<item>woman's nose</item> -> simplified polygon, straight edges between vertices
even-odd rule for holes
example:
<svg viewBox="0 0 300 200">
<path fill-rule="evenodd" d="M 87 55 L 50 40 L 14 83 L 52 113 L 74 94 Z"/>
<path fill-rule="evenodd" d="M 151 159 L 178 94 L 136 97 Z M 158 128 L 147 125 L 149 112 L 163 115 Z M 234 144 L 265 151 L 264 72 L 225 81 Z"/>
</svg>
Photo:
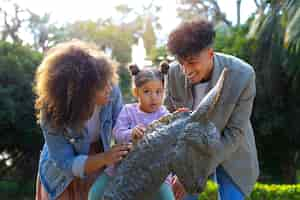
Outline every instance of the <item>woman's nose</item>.
<svg viewBox="0 0 300 200">
<path fill-rule="evenodd" d="M 108 83 L 105 89 L 106 91 L 106 92 L 110 93 L 112 90 L 112 84 L 110 83 Z"/>
</svg>

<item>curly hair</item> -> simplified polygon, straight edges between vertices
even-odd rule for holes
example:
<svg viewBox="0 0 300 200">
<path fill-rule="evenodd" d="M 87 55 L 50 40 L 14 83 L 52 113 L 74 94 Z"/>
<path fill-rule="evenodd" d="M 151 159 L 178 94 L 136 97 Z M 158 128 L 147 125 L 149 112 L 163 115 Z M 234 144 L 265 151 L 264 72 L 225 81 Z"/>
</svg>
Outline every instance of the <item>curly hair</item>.
<svg viewBox="0 0 300 200">
<path fill-rule="evenodd" d="M 200 52 L 202 50 L 212 45 L 215 37 L 215 33 L 214 29 L 213 24 L 208 21 L 204 19 L 199 19 L 188 22 L 185 22 L 179 25 L 176 29 L 172 31 L 168 38 L 167 46 L 169 51 L 174 55 L 179 58 L 183 59 L 188 57 L 193 56 Z"/>
<path fill-rule="evenodd" d="M 59 44 L 48 51 L 42 62 L 36 71 L 34 90 L 37 96 L 35 103 L 35 107 L 39 124 L 44 120 L 48 122 L 52 128 L 60 130 L 67 127 L 79 129 L 83 127 L 84 123 L 93 113 L 96 102 L 96 91 L 103 90 L 106 85 L 111 83 L 116 84 L 118 79 L 116 72 L 116 65 L 97 49 L 95 45 L 90 44 L 77 40 L 72 40 L 72 41 Z"/>
</svg>

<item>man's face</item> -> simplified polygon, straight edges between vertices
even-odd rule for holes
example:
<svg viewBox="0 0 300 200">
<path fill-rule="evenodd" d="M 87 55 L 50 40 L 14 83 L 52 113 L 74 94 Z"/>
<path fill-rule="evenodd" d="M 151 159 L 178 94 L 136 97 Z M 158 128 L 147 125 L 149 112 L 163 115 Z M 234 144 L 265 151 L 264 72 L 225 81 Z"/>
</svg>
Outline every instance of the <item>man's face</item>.
<svg viewBox="0 0 300 200">
<path fill-rule="evenodd" d="M 182 67 L 182 69 L 184 73 L 191 82 L 193 84 L 200 82 L 206 81 L 210 79 L 211 74 L 213 67 L 213 49 L 211 48 L 206 48 L 202 50 L 199 53 L 189 57 L 185 57 L 184 59 L 179 59 L 179 61 Z"/>
</svg>

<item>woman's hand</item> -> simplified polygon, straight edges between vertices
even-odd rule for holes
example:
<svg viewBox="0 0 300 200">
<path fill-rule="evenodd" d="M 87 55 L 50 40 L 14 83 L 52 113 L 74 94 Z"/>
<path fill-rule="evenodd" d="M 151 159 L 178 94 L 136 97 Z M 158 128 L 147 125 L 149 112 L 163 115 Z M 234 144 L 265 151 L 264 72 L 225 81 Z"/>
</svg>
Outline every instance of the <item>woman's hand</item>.
<svg viewBox="0 0 300 200">
<path fill-rule="evenodd" d="M 114 164 L 118 162 L 124 158 L 132 148 L 132 145 L 130 144 L 118 144 L 111 147 L 108 151 L 99 153 L 94 155 L 89 155 L 87 160 L 85 164 L 85 174 L 89 174 L 98 170 L 106 166 Z"/>
<path fill-rule="evenodd" d="M 173 192 L 175 196 L 175 199 L 178 200 L 182 200 L 183 198 L 186 194 L 185 188 L 183 186 L 180 182 L 178 178 L 176 177 L 178 176 L 174 176 L 172 182 L 172 186 Z"/>
<path fill-rule="evenodd" d="M 140 124 L 138 124 L 134 129 L 133 127 L 132 132 L 131 137 L 133 142 L 136 143 L 136 142 L 144 137 L 144 135 L 146 128 L 144 125 Z"/>
<path fill-rule="evenodd" d="M 103 153 L 104 161 L 106 165 L 110 165 L 118 162 L 122 160 L 128 153 L 131 150 L 132 146 L 131 144 L 115 144 L 111 149 L 106 152 Z"/>
</svg>

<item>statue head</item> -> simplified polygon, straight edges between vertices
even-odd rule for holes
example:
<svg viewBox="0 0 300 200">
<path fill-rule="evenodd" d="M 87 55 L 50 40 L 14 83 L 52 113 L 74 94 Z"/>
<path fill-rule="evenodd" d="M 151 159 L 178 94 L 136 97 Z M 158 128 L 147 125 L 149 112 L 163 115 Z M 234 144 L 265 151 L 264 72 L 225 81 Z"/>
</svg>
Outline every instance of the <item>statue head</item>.
<svg viewBox="0 0 300 200">
<path fill-rule="evenodd" d="M 178 136 L 177 144 L 175 149 L 176 155 L 176 163 L 173 167 L 175 172 L 189 193 L 198 193 L 203 190 L 207 179 L 210 174 L 212 174 L 216 167 L 215 157 L 216 147 L 218 144 L 220 139 L 220 135 L 219 131 L 216 127 L 210 120 L 211 115 L 220 98 L 227 70 L 225 67 L 217 83 L 203 99 L 195 111 L 191 112 L 185 123 L 184 128 Z"/>
</svg>

